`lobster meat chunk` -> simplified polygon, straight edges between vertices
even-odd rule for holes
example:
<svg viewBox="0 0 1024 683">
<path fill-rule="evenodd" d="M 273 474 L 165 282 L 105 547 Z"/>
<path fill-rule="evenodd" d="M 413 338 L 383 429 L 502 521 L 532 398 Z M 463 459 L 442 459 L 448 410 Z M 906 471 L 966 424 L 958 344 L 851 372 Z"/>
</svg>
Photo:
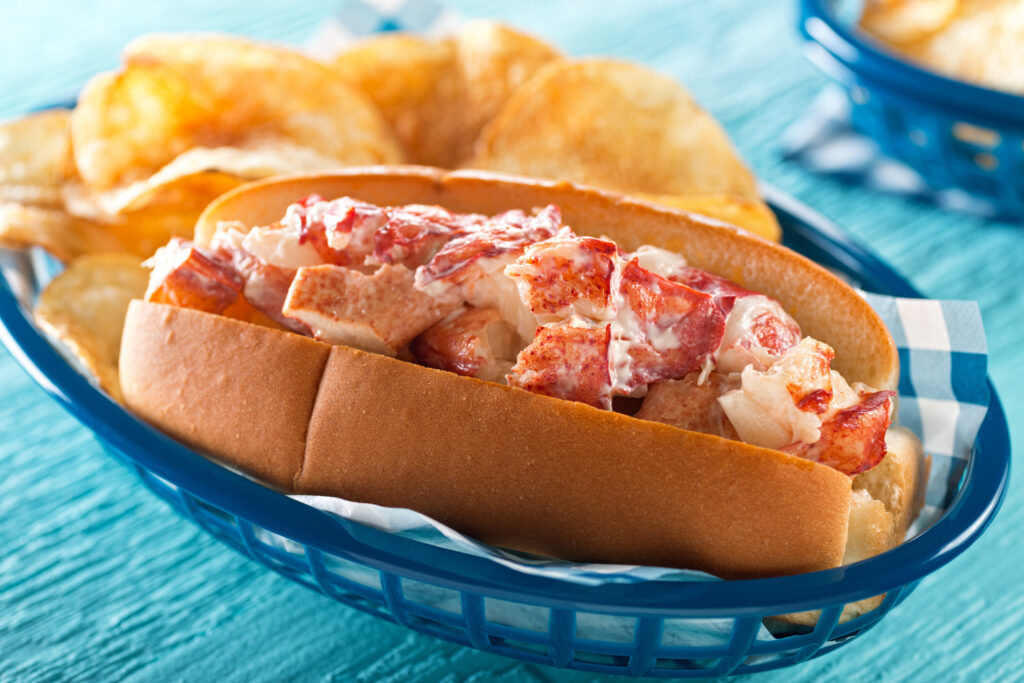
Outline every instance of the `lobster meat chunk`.
<svg viewBox="0 0 1024 683">
<path fill-rule="evenodd" d="M 535 215 L 529 215 L 517 209 L 497 215 L 464 234 L 449 241 L 434 255 L 430 262 L 417 270 L 416 277 L 417 286 L 425 290 L 439 286 L 468 286 L 475 278 L 494 273 L 498 273 L 522 254 L 528 245 L 553 237 L 561 226 L 561 212 L 556 206 L 548 206 Z"/>
<path fill-rule="evenodd" d="M 507 379 L 509 384 L 533 392 L 588 404 L 606 410 L 611 410 L 612 388 L 609 359 L 609 346 L 611 339 L 611 325 L 591 327 L 545 326 L 538 328 L 534 341 L 520 353 Z"/>
<path fill-rule="evenodd" d="M 511 369 L 521 345 L 514 330 L 503 318 L 499 310 L 486 308 L 461 307 L 416 337 L 409 348 L 420 363 L 432 367 L 493 382 L 503 383 Z"/>
<path fill-rule="evenodd" d="M 829 368 L 835 352 L 824 343 L 806 337 L 763 372 L 750 365 L 741 372 L 741 387 L 721 396 L 720 402 L 727 416 L 742 440 L 755 445 L 778 449 L 795 442 L 814 443 L 820 438 L 821 423 L 834 411 L 857 403 L 857 396 L 840 375 Z"/>
<path fill-rule="evenodd" d="M 211 248 L 218 257 L 231 263 L 236 272 L 245 280 L 243 295 L 250 305 L 278 324 L 301 334 L 309 334 L 309 329 L 301 323 L 284 315 L 282 309 L 297 268 L 302 266 L 301 259 L 277 260 L 283 262 L 299 263 L 293 267 L 275 266 L 253 253 L 246 245 L 252 246 L 253 241 L 250 237 L 255 231 L 245 234 L 231 226 L 221 225 L 211 241 Z M 272 241 L 277 240 L 282 250 L 287 249 L 287 240 L 269 230 L 263 235 L 256 238 L 262 246 L 270 247 Z"/>
<path fill-rule="evenodd" d="M 821 437 L 812 444 L 797 442 L 781 448 L 785 452 L 826 465 L 851 476 L 867 471 L 879 463 L 887 454 L 886 433 L 891 423 L 894 391 L 880 391 L 863 394 L 857 403 L 840 410 L 821 425 Z"/>
<path fill-rule="evenodd" d="M 556 236 L 527 247 L 523 255 L 504 269 L 504 274 L 516 281 L 520 298 L 540 322 L 557 322 L 577 316 L 605 322 L 615 317 L 616 307 L 615 287 L 620 270 L 618 248 L 613 242 L 589 237 L 577 237 L 567 228 L 563 228 Z"/>
<path fill-rule="evenodd" d="M 352 346 L 373 352 L 393 356 L 403 349 L 420 333 L 456 309 L 462 302 L 456 297 L 438 298 L 415 289 L 413 272 L 403 266 L 383 265 L 372 275 L 336 265 L 324 265 L 299 269 L 292 283 L 282 310 L 283 314 L 306 325 L 317 339 L 330 343 Z"/>
<path fill-rule="evenodd" d="M 604 407 L 614 395 L 641 395 L 652 381 L 681 378 L 709 363 L 724 333 L 725 316 L 714 304 L 710 296 L 650 272 L 639 265 L 637 257 L 626 262 L 614 243 L 589 237 L 578 237 L 566 228 L 552 238 L 529 246 L 514 264 L 507 266 L 504 273 L 516 281 L 521 299 L 542 324 L 536 341 L 521 354 L 516 368 L 547 376 L 552 369 L 539 365 L 547 362 L 555 369 L 564 364 L 552 347 L 554 339 L 566 338 L 577 344 L 585 335 L 608 334 L 607 352 L 601 356 L 608 363 L 609 391 L 595 403 L 591 389 L 596 383 L 588 380 L 572 388 L 585 387 L 585 395 L 572 395 L 563 384 L 556 395 Z M 596 360 L 597 352 L 587 356 Z M 545 348 L 534 349 L 541 342 Z"/>
<path fill-rule="evenodd" d="M 749 364 L 759 370 L 766 369 L 789 349 L 800 342 L 801 332 L 799 326 L 777 301 L 764 295 L 752 294 L 735 299 L 726 319 L 725 331 L 717 353 L 717 371 L 725 373 L 741 372 Z"/>
<path fill-rule="evenodd" d="M 711 373 L 702 383 L 699 377 L 700 373 L 694 372 L 679 380 L 663 380 L 655 382 L 651 385 L 640 409 L 634 417 L 672 425 L 680 428 L 738 440 L 738 435 L 719 404 L 718 399 L 725 392 L 734 389 L 737 382 L 720 373 Z"/>
<path fill-rule="evenodd" d="M 617 340 L 617 347 L 625 351 L 630 359 L 628 373 L 617 373 L 617 387 L 625 394 L 632 393 L 655 381 L 663 379 L 680 379 L 709 363 L 725 332 L 725 316 L 708 295 L 650 272 L 640 266 L 635 257 L 621 270 L 620 301 L 613 331 Z"/>
<path fill-rule="evenodd" d="M 172 238 L 168 244 L 160 248 L 142 265 L 153 268 L 145 297 L 147 301 L 171 304 L 180 307 L 221 314 L 239 300 L 245 281 L 235 270 L 230 263 L 182 238 Z"/>
</svg>

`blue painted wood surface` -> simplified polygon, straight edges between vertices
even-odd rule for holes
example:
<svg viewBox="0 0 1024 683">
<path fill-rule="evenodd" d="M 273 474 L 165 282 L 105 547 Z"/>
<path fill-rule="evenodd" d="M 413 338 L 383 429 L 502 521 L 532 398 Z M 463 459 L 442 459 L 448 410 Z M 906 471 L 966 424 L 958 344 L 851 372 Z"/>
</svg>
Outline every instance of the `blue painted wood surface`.
<svg viewBox="0 0 1024 683">
<path fill-rule="evenodd" d="M 233 553 L 176 516 L 99 449 L 95 440 L 27 378 L 6 352 L 0 351 L 0 680 L 433 680 L 583 681 L 594 676 L 523 664 L 448 644 L 376 620 L 287 582 Z M 1024 228 L 954 214 L 814 176 L 779 159 L 777 139 L 788 123 L 807 107 L 825 80 L 803 60 L 793 29 L 794 9 L 789 3 L 742 0 L 589 3 L 535 0 L 470 2 L 453 2 L 464 14 L 505 18 L 555 42 L 572 54 L 605 54 L 641 61 L 681 78 L 724 125 L 759 175 L 831 216 L 933 297 L 977 299 L 981 304 L 989 340 L 991 374 L 1005 402 L 1015 443 L 1024 441 L 1024 274 Z M 1024 680 L 1024 474 L 1017 467 L 1004 509 L 988 533 L 966 554 L 932 576 L 873 632 L 832 655 L 791 670 L 760 675 L 756 680 Z M 118 49 L 138 33 L 159 30 L 222 30 L 298 44 L 335 6 L 334 1 L 296 0 L 267 7 L 249 2 L 188 0 L 153 5 L 125 0 L 78 3 L 20 3 L 0 1 L 0 118 L 70 95 L 95 71 L 116 66 Z"/>
</svg>

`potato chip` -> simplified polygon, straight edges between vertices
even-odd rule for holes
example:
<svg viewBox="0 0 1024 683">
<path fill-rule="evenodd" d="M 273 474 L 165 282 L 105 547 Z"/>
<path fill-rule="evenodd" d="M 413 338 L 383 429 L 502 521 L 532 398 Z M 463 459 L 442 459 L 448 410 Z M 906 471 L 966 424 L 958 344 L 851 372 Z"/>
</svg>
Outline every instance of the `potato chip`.
<svg viewBox="0 0 1024 683">
<path fill-rule="evenodd" d="M 1017 0 L 960 0 L 948 20 L 908 42 L 904 42 L 901 35 L 893 36 L 893 25 L 898 25 L 900 18 L 871 12 L 871 5 L 866 9 L 861 26 L 889 43 L 897 51 L 926 67 L 955 78 L 1016 93 L 1024 93 L 1024 4 Z M 992 142 L 982 144 L 986 146 L 995 146 Z"/>
<path fill-rule="evenodd" d="M 483 20 L 466 22 L 454 37 L 457 63 L 464 86 L 464 103 L 461 107 L 462 135 L 456 146 L 456 153 L 451 168 L 471 157 L 476 139 L 487 123 L 495 117 L 516 90 L 546 64 L 560 58 L 560 53 L 548 44 L 496 22 Z"/>
<path fill-rule="evenodd" d="M 80 258 L 53 280 L 40 296 L 35 312 L 36 323 L 46 332 L 60 341 L 76 357 L 102 388 L 116 400 L 121 400 L 118 372 L 119 349 L 124 320 L 130 299 L 144 297 L 148 279 L 148 270 L 142 267 L 138 258 L 123 254 L 94 254 Z"/>
<path fill-rule="evenodd" d="M 450 42 L 435 43 L 415 36 L 402 34 L 385 34 L 358 44 L 338 57 L 332 67 L 341 77 L 358 88 L 374 101 L 402 144 L 409 162 L 442 166 L 451 155 L 452 140 L 460 134 L 458 120 L 450 115 L 450 105 L 458 101 L 459 83 L 454 77 L 454 51 Z"/>
<path fill-rule="evenodd" d="M 935 33 L 948 24 L 957 12 L 959 0 L 866 0 L 861 22 L 864 29 L 876 35 L 887 42 L 901 44 L 919 40 Z"/>
<path fill-rule="evenodd" d="M 342 78 L 358 87 L 376 103 L 402 143 L 411 162 L 451 168 L 470 157 L 475 139 L 484 126 L 499 110 L 514 90 L 546 63 L 560 56 L 555 49 L 539 40 L 492 21 L 479 20 L 466 23 L 453 38 L 435 42 L 404 34 L 386 34 L 361 43 L 336 58 L 333 68 Z"/>
<path fill-rule="evenodd" d="M 224 36 L 152 36 L 138 39 L 125 50 L 125 65 L 120 71 L 96 76 L 85 88 L 71 117 L 71 134 L 77 171 L 88 186 L 101 191 L 145 179 L 193 147 L 250 147 L 268 143 L 284 143 L 307 148 L 343 164 L 395 163 L 403 159 L 396 139 L 373 104 L 324 65 L 296 52 Z"/>
<path fill-rule="evenodd" d="M 312 149 L 279 142 L 262 142 L 249 148 L 229 147 L 195 147 L 183 153 L 147 179 L 97 195 L 96 200 L 100 208 L 107 213 L 114 214 L 133 209 L 138 209 L 152 203 L 168 204 L 167 195 L 176 191 L 178 198 L 191 187 L 192 195 L 201 194 L 206 203 L 243 182 L 281 174 L 336 168 L 340 165 L 337 160 L 322 155 Z"/>
<path fill-rule="evenodd" d="M 173 237 L 191 238 L 195 224 L 206 203 L 196 203 L 189 205 L 158 205 L 118 215 L 103 226 L 116 238 L 123 249 L 139 256 L 148 256 L 153 254 L 157 248 L 164 245 Z"/>
<path fill-rule="evenodd" d="M 12 203 L 0 204 L 0 246 L 11 248 L 42 247 L 58 259 L 67 263 L 86 253 L 121 250 L 121 244 L 117 237 L 104 228 L 91 221 L 71 216 L 57 208 L 28 206 Z"/>
<path fill-rule="evenodd" d="M 755 179 L 735 153 L 722 127 L 695 103 L 683 87 L 671 79 L 634 64 L 602 59 L 588 59 L 549 63 L 517 91 L 481 134 L 474 159 L 466 166 L 530 176 L 567 180 L 623 192 L 674 195 L 729 194 L 756 199 Z"/>
<path fill-rule="evenodd" d="M 766 239 L 777 242 L 781 240 L 781 228 L 772 210 L 763 201 L 730 195 L 704 195 L 688 196 L 666 195 L 649 195 L 639 194 L 635 195 L 653 203 L 707 216 L 747 230 Z"/>
<path fill-rule="evenodd" d="M 190 238 L 196 220 L 208 203 L 221 194 L 241 184 L 243 180 L 214 171 L 182 178 L 163 186 L 140 207 L 113 214 L 104 211 L 96 195 L 80 183 L 72 182 L 63 187 L 63 198 L 66 211 L 75 219 L 95 226 L 112 237 L 120 248 L 140 256 L 148 256 L 174 236 Z"/>
<path fill-rule="evenodd" d="M 70 111 L 62 109 L 53 109 L 24 117 L 0 125 L 0 202 L 13 202 L 38 205 L 58 205 L 60 200 L 59 186 L 67 174 L 70 163 L 68 124 Z"/>
</svg>

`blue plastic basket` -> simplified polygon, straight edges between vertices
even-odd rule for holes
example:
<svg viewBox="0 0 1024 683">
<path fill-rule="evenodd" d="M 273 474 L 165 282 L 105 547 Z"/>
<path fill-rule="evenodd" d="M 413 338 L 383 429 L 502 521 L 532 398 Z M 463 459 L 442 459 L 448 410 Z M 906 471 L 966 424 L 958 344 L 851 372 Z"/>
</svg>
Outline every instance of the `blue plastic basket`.
<svg viewBox="0 0 1024 683">
<path fill-rule="evenodd" d="M 174 441 L 124 411 L 74 370 L 34 327 L 28 312 L 38 290 L 36 255 L 0 250 L 0 330 L 4 344 L 37 382 L 97 436 L 107 449 L 133 469 L 148 487 L 181 514 L 241 553 L 294 581 L 367 613 L 446 640 L 518 659 L 593 672 L 662 677 L 700 677 L 753 672 L 789 666 L 832 651 L 868 630 L 912 591 L 921 578 L 955 558 L 982 533 L 1001 503 L 1009 473 L 1009 438 L 1003 408 L 990 384 L 991 402 L 959 490 L 949 510 L 929 530 L 889 552 L 857 564 L 815 573 L 770 579 L 712 582 L 657 581 L 591 586 L 517 572 L 492 561 L 406 539 L 324 513 L 238 475 Z M 790 246 L 859 282 L 864 289 L 901 296 L 919 296 L 912 286 L 818 215 L 794 201 L 767 190 Z M 762 621 L 767 616 L 821 608 L 816 626 L 781 638 L 763 638 Z M 725 627 L 713 642 L 683 646 L 664 637 L 676 620 L 716 620 Z M 881 606 L 854 620 L 838 623 L 844 604 L 885 592 Z M 587 626 L 596 619 L 613 620 L 620 626 L 617 637 L 598 637 Z M 501 618 L 511 603 L 535 617 L 527 627 Z M 449 595 L 445 609 L 423 596 Z"/>
<path fill-rule="evenodd" d="M 843 86 L 850 102 L 852 125 L 876 141 L 885 154 L 901 161 L 917 171 L 934 191 L 966 191 L 985 212 L 1009 220 L 1024 218 L 1024 97 L 947 78 L 905 62 L 849 25 L 857 4 L 840 0 L 801 0 L 800 30 L 806 41 L 806 55 L 826 74 Z"/>
</svg>

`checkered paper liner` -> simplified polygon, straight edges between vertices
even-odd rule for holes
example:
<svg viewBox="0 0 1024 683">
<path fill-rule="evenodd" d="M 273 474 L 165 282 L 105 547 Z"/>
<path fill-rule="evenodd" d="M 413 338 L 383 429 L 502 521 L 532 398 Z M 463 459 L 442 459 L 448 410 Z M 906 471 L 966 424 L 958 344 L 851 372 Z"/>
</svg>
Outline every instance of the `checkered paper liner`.
<svg viewBox="0 0 1024 683">
<path fill-rule="evenodd" d="M 863 293 L 891 331 L 899 350 L 902 371 L 899 389 L 899 422 L 919 435 L 932 462 L 923 511 L 907 536 L 912 537 L 936 521 L 953 500 L 988 405 L 986 345 L 979 308 L 975 302 L 908 299 Z M 570 563 L 526 556 L 479 543 L 417 512 L 316 496 L 293 496 L 318 509 L 426 543 L 487 558 L 518 571 L 590 585 L 644 581 L 653 579 L 689 581 L 718 579 L 700 572 L 653 567 Z M 387 30 L 404 30 L 432 36 L 444 35 L 460 25 L 458 16 L 434 0 L 347 0 L 311 40 L 311 51 L 333 55 L 356 39 Z"/>
</svg>

